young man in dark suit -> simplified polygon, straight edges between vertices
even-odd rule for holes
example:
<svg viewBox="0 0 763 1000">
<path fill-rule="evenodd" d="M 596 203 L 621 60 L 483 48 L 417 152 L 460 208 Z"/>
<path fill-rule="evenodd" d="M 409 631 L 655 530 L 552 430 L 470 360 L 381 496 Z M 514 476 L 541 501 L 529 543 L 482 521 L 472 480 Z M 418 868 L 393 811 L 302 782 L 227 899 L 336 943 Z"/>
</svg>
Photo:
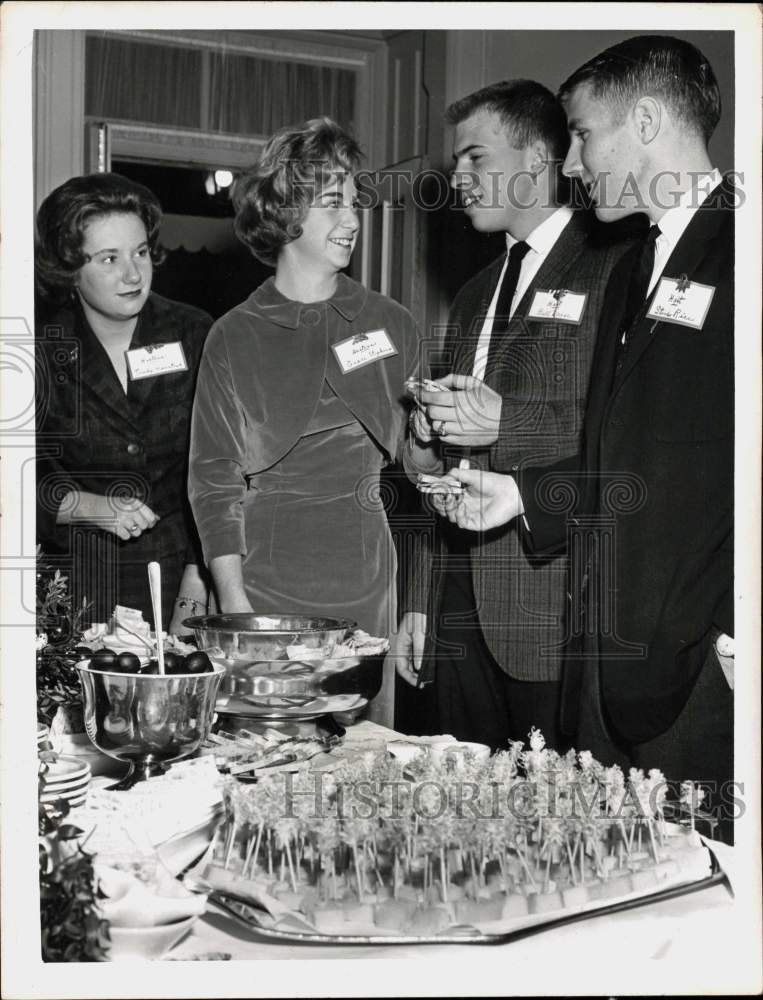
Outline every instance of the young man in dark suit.
<svg viewBox="0 0 763 1000">
<path fill-rule="evenodd" d="M 421 441 L 438 440 L 442 459 L 481 469 L 517 468 L 525 462 L 550 463 L 577 450 L 597 324 L 607 280 L 625 245 L 595 246 L 589 234 L 590 217 L 565 205 L 569 186 L 558 170 L 569 146 L 564 110 L 550 91 L 534 81 L 516 80 L 495 84 L 459 100 L 448 109 L 445 119 L 455 127 L 453 185 L 475 230 L 506 233 L 507 251 L 469 281 L 459 292 L 449 316 L 439 391 L 418 392 L 413 431 Z M 559 746 L 559 682 L 566 597 L 565 559 L 527 556 L 514 524 L 481 539 L 441 522 L 433 548 L 419 563 L 400 631 L 393 641 L 399 675 L 412 684 L 424 684 L 422 729 L 505 748 L 509 739 L 526 739 L 531 727 L 541 728 L 550 744 Z"/>
<path fill-rule="evenodd" d="M 561 89 L 572 139 L 563 170 L 588 184 L 599 218 L 607 222 L 644 208 L 652 224 L 646 241 L 623 258 L 608 288 L 595 355 L 580 454 L 552 469 L 532 468 L 513 478 L 454 470 L 468 491 L 448 516 L 461 526 L 486 531 L 524 514 L 524 543 L 532 553 L 571 544 L 577 556 L 572 567 L 573 625 L 565 669 L 565 717 L 579 744 L 604 760 L 663 770 L 669 779 L 707 781 L 708 800 L 722 821 L 731 819 L 733 731 L 733 339 L 734 212 L 740 193 L 713 168 L 706 145 L 720 117 L 720 95 L 711 66 L 696 48 L 673 37 L 641 36 L 612 47 L 576 71 Z"/>
</svg>

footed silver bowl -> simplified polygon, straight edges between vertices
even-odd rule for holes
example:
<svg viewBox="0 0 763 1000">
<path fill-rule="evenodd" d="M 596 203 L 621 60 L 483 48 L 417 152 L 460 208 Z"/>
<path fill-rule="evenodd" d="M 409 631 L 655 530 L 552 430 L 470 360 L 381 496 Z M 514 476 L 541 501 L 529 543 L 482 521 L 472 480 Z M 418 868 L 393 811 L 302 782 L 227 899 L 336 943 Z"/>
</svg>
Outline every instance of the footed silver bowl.
<svg viewBox="0 0 763 1000">
<path fill-rule="evenodd" d="M 130 765 L 129 771 L 114 788 L 125 790 L 137 782 L 166 771 L 169 763 L 190 756 L 208 736 L 213 719 L 218 688 L 225 671 L 223 667 L 213 663 L 213 672 L 181 675 L 145 675 L 89 670 L 89 660 L 77 665 L 83 692 L 85 729 L 92 743 L 104 754 Z"/>
<path fill-rule="evenodd" d="M 335 647 L 344 640 L 356 626 L 350 620 L 290 615 L 229 614 L 204 616 L 187 619 L 184 623 L 193 629 L 199 649 L 205 650 L 214 664 L 224 667 L 225 674 L 220 687 L 219 711 L 255 716 L 264 708 L 258 699 L 289 698 L 294 712 L 298 713 L 300 704 L 308 705 L 316 699 L 336 696 L 357 695 L 369 702 L 381 688 L 385 654 L 358 654 L 334 656 Z"/>
<path fill-rule="evenodd" d="M 313 654 L 329 658 L 336 644 L 341 643 L 348 633 L 356 627 L 356 623 L 345 619 L 291 615 L 264 615 L 253 613 L 237 613 L 191 617 L 182 623 L 193 629 L 199 649 L 219 648 L 227 659 L 248 663 L 288 659 L 287 647 L 296 645 L 303 646 Z"/>
</svg>

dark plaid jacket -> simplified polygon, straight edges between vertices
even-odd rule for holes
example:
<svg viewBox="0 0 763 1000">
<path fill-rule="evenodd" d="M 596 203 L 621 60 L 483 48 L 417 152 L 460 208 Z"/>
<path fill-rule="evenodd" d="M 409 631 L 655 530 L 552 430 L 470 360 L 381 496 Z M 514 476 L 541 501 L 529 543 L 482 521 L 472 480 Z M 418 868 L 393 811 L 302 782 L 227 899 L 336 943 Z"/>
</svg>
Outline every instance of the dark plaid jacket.
<svg viewBox="0 0 763 1000">
<path fill-rule="evenodd" d="M 187 498 L 187 463 L 191 409 L 199 358 L 212 318 L 196 308 L 151 294 L 141 313 L 131 343 L 131 348 L 176 341 L 181 342 L 189 370 L 130 382 L 126 396 L 106 354 L 88 324 L 77 302 L 46 318 L 39 316 L 36 333 L 37 461 L 37 537 L 45 552 L 66 552 L 69 530 L 56 525 L 56 516 L 63 496 L 73 488 L 99 494 L 122 493 L 142 499 L 161 519 L 155 528 L 134 540 L 121 543 L 120 561 L 142 563 L 193 545 L 189 558 L 199 556 L 193 522 Z"/>
</svg>

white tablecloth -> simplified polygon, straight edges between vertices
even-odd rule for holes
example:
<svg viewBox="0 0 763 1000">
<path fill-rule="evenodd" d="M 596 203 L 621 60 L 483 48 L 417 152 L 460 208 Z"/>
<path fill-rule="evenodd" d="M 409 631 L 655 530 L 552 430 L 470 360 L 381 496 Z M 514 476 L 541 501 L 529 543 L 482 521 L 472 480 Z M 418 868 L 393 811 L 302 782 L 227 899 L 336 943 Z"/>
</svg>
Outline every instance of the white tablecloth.
<svg viewBox="0 0 763 1000">
<path fill-rule="evenodd" d="M 715 885 L 693 894 L 559 927 L 507 944 L 389 945 L 313 945 L 273 942 L 221 915 L 208 913 L 167 956 L 191 969 L 185 960 L 210 961 L 227 957 L 232 961 L 217 965 L 227 982 L 262 983 L 267 969 L 270 993 L 252 987 L 252 996 L 377 996 L 539 995 L 554 996 L 586 994 L 734 992 L 735 974 L 746 962 L 750 947 L 749 926 L 727 885 Z M 716 854 L 724 870 L 733 871 L 733 849 L 717 844 Z"/>
</svg>

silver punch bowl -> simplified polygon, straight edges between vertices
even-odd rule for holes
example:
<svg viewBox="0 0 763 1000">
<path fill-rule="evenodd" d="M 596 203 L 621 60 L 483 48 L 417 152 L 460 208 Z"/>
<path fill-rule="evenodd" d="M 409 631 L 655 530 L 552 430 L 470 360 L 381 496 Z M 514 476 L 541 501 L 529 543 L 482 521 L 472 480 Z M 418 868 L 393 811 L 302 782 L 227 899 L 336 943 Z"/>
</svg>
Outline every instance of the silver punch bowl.
<svg viewBox="0 0 763 1000">
<path fill-rule="evenodd" d="M 226 701 L 217 708 L 227 713 L 257 716 L 256 699 L 272 697 L 290 698 L 297 713 L 300 702 L 308 703 L 311 699 L 355 695 L 370 700 L 380 691 L 385 654 L 333 655 L 335 647 L 345 641 L 356 625 L 350 620 L 292 615 L 267 615 L 241 613 L 200 616 L 186 619 L 184 625 L 193 629 L 199 649 L 206 651 L 212 662 L 226 668 L 219 695 Z"/>
<path fill-rule="evenodd" d="M 90 670 L 89 660 L 77 665 L 84 697 L 84 715 L 86 732 L 91 741 L 102 753 L 130 765 L 129 771 L 114 788 L 127 789 L 137 782 L 166 771 L 169 763 L 190 756 L 208 736 L 213 719 L 218 688 L 225 670 L 213 663 L 213 671 L 208 673 L 165 675 L 147 675 Z"/>
</svg>

